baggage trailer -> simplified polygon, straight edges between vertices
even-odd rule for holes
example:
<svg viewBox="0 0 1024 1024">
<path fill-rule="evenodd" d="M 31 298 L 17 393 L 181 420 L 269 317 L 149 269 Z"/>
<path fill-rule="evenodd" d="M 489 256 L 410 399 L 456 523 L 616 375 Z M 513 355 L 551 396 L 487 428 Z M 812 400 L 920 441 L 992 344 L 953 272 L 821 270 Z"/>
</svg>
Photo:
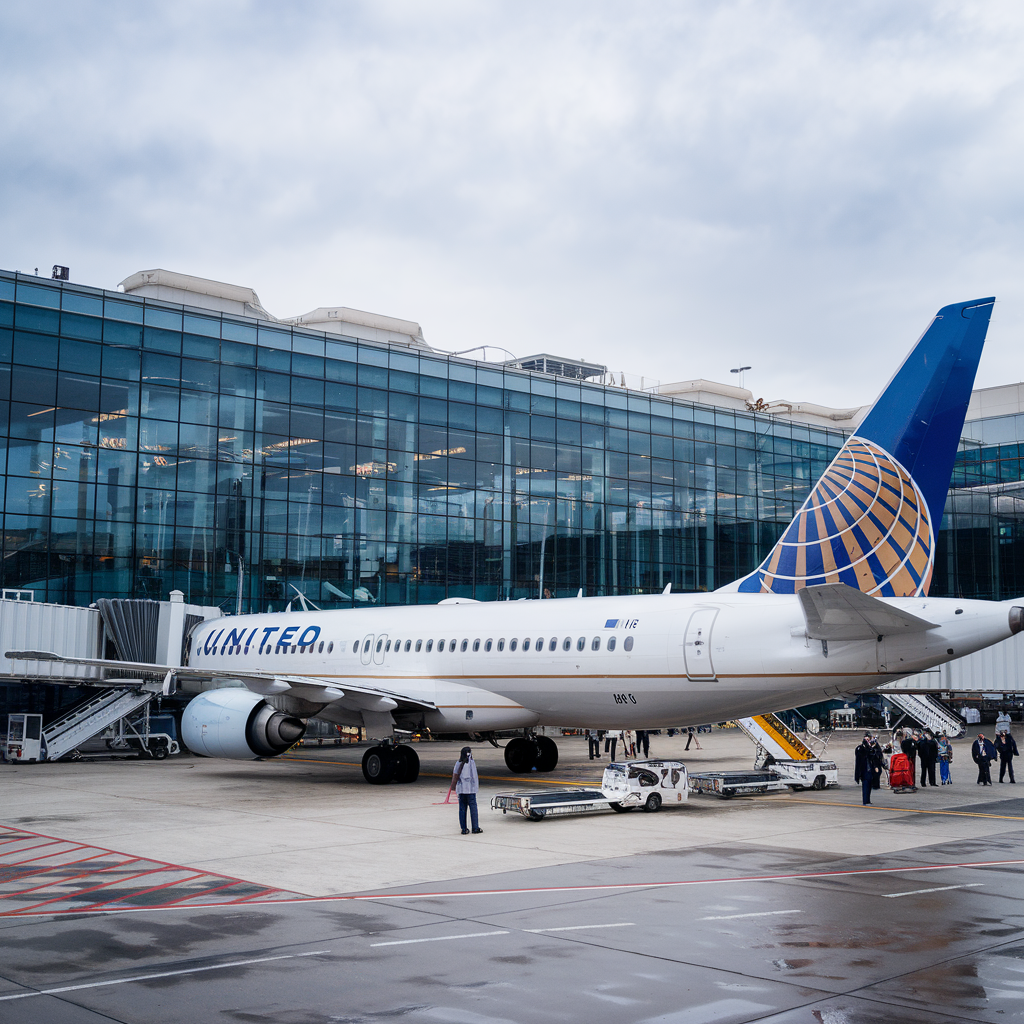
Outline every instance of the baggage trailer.
<svg viewBox="0 0 1024 1024">
<path fill-rule="evenodd" d="M 739 795 L 761 795 L 766 793 L 783 791 L 793 784 L 786 781 L 772 770 L 755 770 L 751 771 L 737 770 L 735 771 L 709 772 L 691 775 L 689 781 L 690 790 L 696 793 L 719 796 L 725 800 Z"/>
<path fill-rule="evenodd" d="M 610 801 L 600 789 L 571 788 L 562 790 L 532 791 L 496 795 L 491 800 L 491 808 L 507 813 L 510 809 L 533 821 L 541 821 L 545 816 L 583 813 L 594 810 L 608 809 Z"/>
</svg>

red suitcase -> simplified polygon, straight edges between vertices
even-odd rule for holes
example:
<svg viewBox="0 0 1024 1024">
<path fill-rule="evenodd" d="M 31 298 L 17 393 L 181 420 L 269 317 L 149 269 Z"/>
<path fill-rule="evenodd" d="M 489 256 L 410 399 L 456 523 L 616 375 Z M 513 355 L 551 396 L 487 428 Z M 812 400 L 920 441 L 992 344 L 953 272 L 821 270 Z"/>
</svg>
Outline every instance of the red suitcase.
<svg viewBox="0 0 1024 1024">
<path fill-rule="evenodd" d="M 915 791 L 913 767 L 907 755 L 899 753 L 893 755 L 890 762 L 889 773 L 890 786 L 894 792 Z"/>
</svg>

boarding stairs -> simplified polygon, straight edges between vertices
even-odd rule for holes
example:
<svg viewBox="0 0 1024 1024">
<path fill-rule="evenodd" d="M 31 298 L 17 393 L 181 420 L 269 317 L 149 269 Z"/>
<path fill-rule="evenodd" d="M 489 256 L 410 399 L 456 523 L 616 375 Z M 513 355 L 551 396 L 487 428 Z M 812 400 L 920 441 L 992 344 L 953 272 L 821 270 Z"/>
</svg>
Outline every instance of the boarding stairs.
<svg viewBox="0 0 1024 1024">
<path fill-rule="evenodd" d="M 738 719 L 734 722 L 757 746 L 755 765 L 763 765 L 768 754 L 776 760 L 790 760 L 805 761 L 814 760 L 821 755 L 801 739 L 776 715 L 770 713 L 747 718 Z"/>
<path fill-rule="evenodd" d="M 73 751 L 79 746 L 105 729 L 146 706 L 156 694 L 151 690 L 120 688 L 107 688 L 72 709 L 65 715 L 44 727 L 43 736 L 45 742 L 46 760 L 55 761 Z"/>
<path fill-rule="evenodd" d="M 926 694 L 919 694 L 890 691 L 886 691 L 884 696 L 903 713 L 918 722 L 921 726 L 930 730 L 937 736 L 944 733 L 951 738 L 963 737 L 967 731 L 967 725 L 959 716 Z"/>
</svg>

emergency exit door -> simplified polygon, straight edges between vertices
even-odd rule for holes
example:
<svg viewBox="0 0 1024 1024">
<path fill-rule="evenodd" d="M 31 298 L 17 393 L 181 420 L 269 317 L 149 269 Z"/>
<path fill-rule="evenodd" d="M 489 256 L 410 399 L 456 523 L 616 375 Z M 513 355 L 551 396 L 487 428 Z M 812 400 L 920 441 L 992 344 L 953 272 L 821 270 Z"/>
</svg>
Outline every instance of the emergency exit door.
<svg viewBox="0 0 1024 1024">
<path fill-rule="evenodd" d="M 719 610 L 715 608 L 696 610 L 691 616 L 687 625 L 684 640 L 684 655 L 686 672 L 689 680 L 715 679 L 711 647 L 711 637 L 713 624 Z"/>
</svg>

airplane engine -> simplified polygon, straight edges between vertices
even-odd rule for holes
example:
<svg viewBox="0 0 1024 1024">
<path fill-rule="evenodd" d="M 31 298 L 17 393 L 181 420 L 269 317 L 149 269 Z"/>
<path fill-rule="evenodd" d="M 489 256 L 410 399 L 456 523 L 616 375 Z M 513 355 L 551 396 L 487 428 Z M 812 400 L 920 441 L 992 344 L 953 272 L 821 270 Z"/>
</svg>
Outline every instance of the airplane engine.
<svg viewBox="0 0 1024 1024">
<path fill-rule="evenodd" d="M 229 688 L 205 692 L 192 700 L 182 714 L 182 738 L 189 749 L 195 753 L 217 758 L 234 759 L 252 759 L 256 757 L 271 757 L 281 754 L 303 736 L 306 726 L 302 720 L 276 710 L 261 697 L 244 689 Z"/>
</svg>

